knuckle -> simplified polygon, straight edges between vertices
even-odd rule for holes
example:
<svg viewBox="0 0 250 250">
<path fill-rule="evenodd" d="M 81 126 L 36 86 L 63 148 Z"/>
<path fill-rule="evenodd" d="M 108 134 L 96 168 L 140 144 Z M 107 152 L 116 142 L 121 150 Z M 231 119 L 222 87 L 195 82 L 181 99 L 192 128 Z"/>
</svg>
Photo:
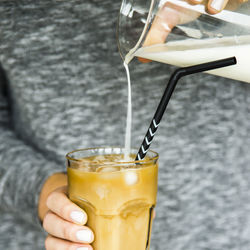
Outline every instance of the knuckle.
<svg viewBox="0 0 250 250">
<path fill-rule="evenodd" d="M 72 208 L 72 204 L 69 202 L 71 201 L 67 202 L 66 201 L 66 205 L 65 203 L 62 207 L 61 205 L 60 214 L 65 218 L 67 218 L 69 213 L 70 213 L 70 211 Z"/>
<path fill-rule="evenodd" d="M 64 239 L 70 239 L 71 237 L 71 228 L 66 226 L 65 225 L 62 229 L 62 235 Z"/>
<path fill-rule="evenodd" d="M 50 221 L 51 223 L 51 217 L 52 213 L 50 211 L 48 212 L 47 213 L 44 218 L 43 221 L 43 225 L 42 223 L 43 228 L 47 231 L 49 224 Z"/>
</svg>

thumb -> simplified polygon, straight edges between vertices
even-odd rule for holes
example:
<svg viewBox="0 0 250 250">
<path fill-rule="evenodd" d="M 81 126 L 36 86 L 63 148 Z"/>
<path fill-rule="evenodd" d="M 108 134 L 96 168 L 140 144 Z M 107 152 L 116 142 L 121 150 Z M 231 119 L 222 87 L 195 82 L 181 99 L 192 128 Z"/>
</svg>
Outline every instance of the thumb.
<svg viewBox="0 0 250 250">
<path fill-rule="evenodd" d="M 170 3 L 166 3 L 157 13 L 151 26 L 149 31 L 148 31 L 147 35 L 143 44 L 143 47 L 149 46 L 157 44 L 164 44 L 168 35 L 171 31 L 173 27 L 177 25 L 179 21 L 179 13 L 170 6 L 171 5 Z M 137 58 L 142 62 L 148 62 L 152 61 L 147 59 L 139 57 L 141 58 Z"/>
<path fill-rule="evenodd" d="M 143 48 L 144 47 L 156 44 L 160 44 L 165 43 L 167 37 L 174 27 L 179 24 L 183 24 L 191 21 L 196 19 L 200 14 L 197 12 L 190 10 L 186 9 L 182 7 L 169 2 L 166 2 L 160 9 L 157 13 L 151 27 L 143 44 Z M 151 60 L 145 59 L 141 60 L 141 59 L 138 60 L 145 62 L 146 61 L 144 60 L 149 61 Z"/>
</svg>

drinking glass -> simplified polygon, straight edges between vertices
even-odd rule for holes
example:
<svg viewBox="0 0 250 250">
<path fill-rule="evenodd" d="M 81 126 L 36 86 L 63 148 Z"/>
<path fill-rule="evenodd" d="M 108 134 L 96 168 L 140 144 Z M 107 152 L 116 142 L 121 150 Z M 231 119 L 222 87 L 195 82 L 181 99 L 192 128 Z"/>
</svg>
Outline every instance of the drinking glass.
<svg viewBox="0 0 250 250">
<path fill-rule="evenodd" d="M 158 154 L 152 151 L 148 151 L 146 158 L 140 161 L 136 161 L 132 160 L 127 162 L 121 161 L 123 159 L 124 149 L 117 147 L 106 147 L 104 148 L 93 148 L 76 150 L 67 154 L 68 193 L 71 200 L 85 210 L 88 216 L 87 226 L 91 228 L 96 236 L 92 246 L 96 250 L 144 250 L 149 249 L 152 224 L 152 214 L 156 203 L 158 162 Z M 131 152 L 134 160 L 137 150 L 132 149 Z"/>
</svg>

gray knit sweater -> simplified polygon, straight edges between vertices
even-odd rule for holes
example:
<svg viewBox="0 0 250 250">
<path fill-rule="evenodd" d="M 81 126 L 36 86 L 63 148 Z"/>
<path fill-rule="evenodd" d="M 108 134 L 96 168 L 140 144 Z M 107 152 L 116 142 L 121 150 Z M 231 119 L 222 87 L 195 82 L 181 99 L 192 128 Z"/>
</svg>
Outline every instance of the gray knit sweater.
<svg viewBox="0 0 250 250">
<path fill-rule="evenodd" d="M 115 34 L 116 22 L 120 1 L 104 0 L 1 0 L 0 5 L 0 60 L 1 64 L 0 77 L 0 249 L 23 250 L 35 250 L 44 249 L 43 243 L 45 235 L 37 219 L 37 204 L 40 190 L 47 177 L 53 173 L 65 170 L 64 156 L 68 151 L 82 147 L 124 144 L 127 86 L 125 74 L 117 48 Z M 157 210 L 157 215 L 153 227 L 151 250 L 250 250 L 250 242 L 250 84 L 238 82 L 205 74 L 198 74 L 181 80 L 171 100 L 151 149 L 160 152 L 159 186 Z M 160 63 L 140 64 L 135 60 L 131 65 L 133 109 L 133 122 L 132 143 L 134 147 L 139 147 L 169 77 L 174 68 Z"/>
</svg>

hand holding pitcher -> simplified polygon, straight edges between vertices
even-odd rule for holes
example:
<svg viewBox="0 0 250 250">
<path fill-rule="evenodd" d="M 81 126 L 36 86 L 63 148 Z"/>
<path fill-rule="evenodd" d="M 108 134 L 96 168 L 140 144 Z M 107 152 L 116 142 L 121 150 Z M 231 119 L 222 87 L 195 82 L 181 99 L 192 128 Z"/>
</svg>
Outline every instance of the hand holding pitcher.
<svg viewBox="0 0 250 250">
<path fill-rule="evenodd" d="M 151 27 L 143 44 L 143 46 L 148 46 L 156 44 L 164 43 L 166 40 L 168 35 L 176 25 L 187 23 L 192 21 L 199 17 L 201 14 L 193 10 L 187 9 L 178 5 L 176 5 L 171 1 L 167 1 L 159 10 L 156 15 L 153 22 Z M 206 9 L 208 13 L 213 14 L 217 14 L 225 8 L 229 10 L 234 10 L 238 8 L 241 3 L 249 1 L 239 0 L 234 0 L 230 1 L 226 0 L 209 0 L 208 2 L 195 0 L 188 1 L 193 4 L 206 4 Z M 141 59 L 142 62 L 146 62 L 150 60 Z"/>
<path fill-rule="evenodd" d="M 207 2 L 200 2 L 199 5 L 197 0 L 188 1 L 178 0 L 137 0 L 133 1 L 127 0 L 123 0 L 120 12 L 118 28 L 118 44 L 120 53 L 124 61 L 128 63 L 135 57 L 139 58 L 142 62 L 156 61 L 181 67 L 189 66 L 206 62 L 235 56 L 238 62 L 236 66 L 231 67 L 208 72 L 208 73 L 246 82 L 250 82 L 250 77 L 247 73 L 250 60 L 246 55 L 250 53 L 250 2 L 237 0 L 211 0 Z"/>
</svg>

